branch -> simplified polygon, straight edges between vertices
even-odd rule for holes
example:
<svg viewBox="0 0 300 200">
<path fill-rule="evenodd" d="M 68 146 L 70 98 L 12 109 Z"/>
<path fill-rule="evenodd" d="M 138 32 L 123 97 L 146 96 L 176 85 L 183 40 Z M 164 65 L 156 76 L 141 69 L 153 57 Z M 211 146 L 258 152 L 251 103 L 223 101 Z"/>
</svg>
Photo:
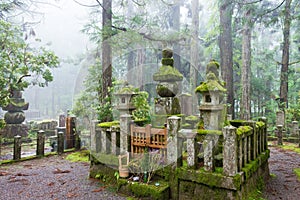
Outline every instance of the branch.
<svg viewBox="0 0 300 200">
<path fill-rule="evenodd" d="M 73 0 L 73 1 L 81 6 L 88 7 L 98 7 L 98 5 L 89 5 L 81 3 L 76 0 Z"/>
<path fill-rule="evenodd" d="M 141 6 L 145 6 L 146 5 L 145 1 L 143 4 L 139 3 L 135 0 L 132 0 L 136 5 Z"/>
<path fill-rule="evenodd" d="M 285 1 L 286 0 L 283 0 L 278 6 L 274 8 L 269 10 L 259 16 L 261 17 L 270 13 L 276 10 L 280 7 L 282 6 Z"/>
<path fill-rule="evenodd" d="M 288 65 L 292 65 L 295 64 L 300 63 L 300 60 L 296 61 L 288 63 Z M 278 61 L 274 61 L 277 63 L 275 64 L 282 65 L 284 64 Z"/>
<path fill-rule="evenodd" d="M 30 77 L 32 75 L 29 74 L 25 74 L 27 75 L 23 75 L 18 79 L 17 84 L 18 84 L 23 81 L 21 80 L 26 77 Z"/>
</svg>

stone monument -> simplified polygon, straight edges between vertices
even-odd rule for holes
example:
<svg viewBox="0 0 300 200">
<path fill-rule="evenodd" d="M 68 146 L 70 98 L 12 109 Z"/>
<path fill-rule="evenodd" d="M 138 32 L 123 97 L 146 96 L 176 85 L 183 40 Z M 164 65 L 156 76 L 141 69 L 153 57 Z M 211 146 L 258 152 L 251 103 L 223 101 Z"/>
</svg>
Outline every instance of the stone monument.
<svg viewBox="0 0 300 200">
<path fill-rule="evenodd" d="M 220 80 L 219 75 L 219 64 L 213 60 L 208 63 L 206 70 L 206 81 L 202 82 L 196 89 L 195 92 L 201 93 L 202 97 L 201 102 L 199 108 L 200 113 L 200 117 L 199 128 L 209 130 L 222 130 L 222 129 L 226 114 L 226 106 L 222 102 L 226 90 L 224 87 L 224 83 Z"/>
<path fill-rule="evenodd" d="M 177 115 L 181 113 L 179 98 L 176 96 L 179 92 L 179 83 L 183 80 L 183 75 L 173 66 L 174 62 L 173 55 L 173 51 L 170 49 L 164 49 L 162 52 L 162 58 L 161 65 L 158 72 L 153 75 L 153 80 L 158 82 L 156 89 L 157 94 L 161 97 L 155 99 L 155 112 L 156 122 L 155 126 L 163 126 L 166 122 L 167 118 L 172 115 Z"/>
<path fill-rule="evenodd" d="M 23 111 L 28 109 L 30 103 L 26 103 L 24 99 L 22 97 L 22 92 L 20 91 L 13 91 L 11 95 L 9 104 L 2 109 L 5 111 L 7 111 L 4 116 L 5 123 L 6 123 L 5 127 L 1 130 L 1 135 L 4 137 L 13 137 L 17 135 L 23 136 L 27 136 L 28 134 L 28 129 L 27 125 L 21 123 L 25 121 L 25 114 Z"/>
</svg>

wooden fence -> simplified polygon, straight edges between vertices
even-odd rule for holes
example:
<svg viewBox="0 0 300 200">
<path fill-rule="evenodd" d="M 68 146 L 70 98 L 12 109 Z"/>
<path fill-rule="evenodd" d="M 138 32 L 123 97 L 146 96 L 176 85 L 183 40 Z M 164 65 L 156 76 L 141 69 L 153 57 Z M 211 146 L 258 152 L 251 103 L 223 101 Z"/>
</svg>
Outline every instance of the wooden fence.
<svg viewBox="0 0 300 200">
<path fill-rule="evenodd" d="M 130 133 L 131 131 L 131 152 L 134 157 L 136 154 L 143 153 L 147 147 L 148 151 L 159 150 L 164 157 L 166 157 L 167 153 L 167 128 L 161 129 L 156 128 L 152 128 L 150 124 L 149 124 L 144 127 L 140 127 L 136 126 L 133 124 L 131 124 Z"/>
</svg>

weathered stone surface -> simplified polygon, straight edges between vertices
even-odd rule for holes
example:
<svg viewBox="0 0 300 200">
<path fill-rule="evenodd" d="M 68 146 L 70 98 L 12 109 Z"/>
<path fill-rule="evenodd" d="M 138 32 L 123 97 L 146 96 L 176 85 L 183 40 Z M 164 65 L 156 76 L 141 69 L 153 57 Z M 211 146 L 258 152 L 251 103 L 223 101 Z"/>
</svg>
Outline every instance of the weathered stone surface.
<svg viewBox="0 0 300 200">
<path fill-rule="evenodd" d="M 128 140 L 130 136 L 130 125 L 132 121 L 132 116 L 127 114 L 120 116 L 120 154 L 125 154 L 123 153 L 129 152 L 129 147 Z"/>
<path fill-rule="evenodd" d="M 284 111 L 280 111 L 282 110 L 276 112 L 276 127 L 278 125 L 282 125 L 284 128 L 285 124 L 285 115 Z"/>
<path fill-rule="evenodd" d="M 283 125 L 277 125 L 277 131 L 276 129 L 277 139 L 277 144 L 279 145 L 283 145 Z"/>
<path fill-rule="evenodd" d="M 6 124 L 4 128 L 0 130 L 0 135 L 3 137 L 12 138 L 17 135 L 19 135 L 23 137 L 26 137 L 28 134 L 28 126 L 24 124 Z"/>
<path fill-rule="evenodd" d="M 299 137 L 299 125 L 298 121 L 292 121 L 292 126 L 290 135 L 293 137 Z"/>
<path fill-rule="evenodd" d="M 21 139 L 22 137 L 18 135 L 16 136 L 14 136 L 14 146 L 13 159 L 16 160 L 20 160 L 21 158 Z"/>
<path fill-rule="evenodd" d="M 37 137 L 37 146 L 36 155 L 39 156 L 44 156 L 45 139 L 45 131 L 41 130 L 39 132 L 38 130 Z"/>
<path fill-rule="evenodd" d="M 224 138 L 223 147 L 223 171 L 224 175 L 229 176 L 234 176 L 238 171 L 238 145 L 236 134 L 236 128 L 232 126 L 228 126 L 223 128 L 223 134 Z"/>
<path fill-rule="evenodd" d="M 180 118 L 176 116 L 173 116 L 168 118 L 168 124 L 167 122 L 168 127 L 167 146 L 167 160 L 168 164 L 172 164 L 176 163 L 177 165 L 177 160 L 180 156 L 181 158 L 181 151 L 179 151 L 180 146 L 179 142 L 180 140 L 178 137 L 178 132 L 180 128 Z"/>
<path fill-rule="evenodd" d="M 218 143 L 219 135 L 213 134 L 207 134 L 204 140 L 203 147 L 204 145 L 204 170 L 206 171 L 213 172 L 215 168 L 214 154 L 216 146 Z"/>
</svg>

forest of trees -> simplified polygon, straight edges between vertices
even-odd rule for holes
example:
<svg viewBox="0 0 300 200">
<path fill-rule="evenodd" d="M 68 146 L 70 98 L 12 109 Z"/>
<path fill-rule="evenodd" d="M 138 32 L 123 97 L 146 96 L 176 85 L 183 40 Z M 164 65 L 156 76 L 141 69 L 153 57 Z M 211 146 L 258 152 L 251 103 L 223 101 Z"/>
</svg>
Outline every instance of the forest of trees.
<svg viewBox="0 0 300 200">
<path fill-rule="evenodd" d="M 89 22 L 82 29 L 83 33 L 87 34 L 96 47 L 96 48 L 87 54 L 93 56 L 94 64 L 89 67 L 89 73 L 85 82 L 86 90 L 79 94 L 73 108 L 75 114 L 82 117 L 93 118 L 97 115 L 103 120 L 112 120 L 111 114 L 113 97 L 112 92 L 118 83 L 126 80 L 131 84 L 150 93 L 150 97 L 154 97 L 152 75 L 159 67 L 162 49 L 168 47 L 174 50 L 175 66 L 184 76 L 182 91 L 194 96 L 193 102 L 195 113 L 197 113 L 197 99 L 194 92 L 195 87 L 203 80 L 206 64 L 212 59 L 217 60 L 221 67 L 221 76 L 226 83 L 228 112 L 233 118 L 252 119 L 265 115 L 272 123 L 275 119 L 275 114 L 278 109 L 284 110 L 287 114 L 288 120 L 300 120 L 300 11 L 300 2 L 295 0 L 214 0 L 210 1 L 188 0 L 93 0 L 87 1 L 75 0 L 73 1 L 90 10 Z M 16 8 L 27 9 L 29 4 L 36 2 L 23 0 L 16 1 L 4 0 L 0 5 L 0 19 L 11 23 L 12 16 Z"/>
</svg>

